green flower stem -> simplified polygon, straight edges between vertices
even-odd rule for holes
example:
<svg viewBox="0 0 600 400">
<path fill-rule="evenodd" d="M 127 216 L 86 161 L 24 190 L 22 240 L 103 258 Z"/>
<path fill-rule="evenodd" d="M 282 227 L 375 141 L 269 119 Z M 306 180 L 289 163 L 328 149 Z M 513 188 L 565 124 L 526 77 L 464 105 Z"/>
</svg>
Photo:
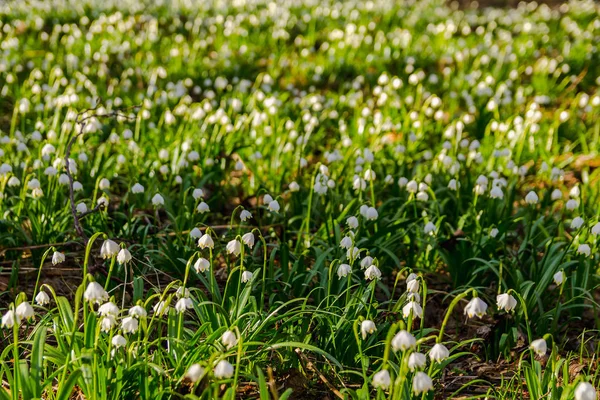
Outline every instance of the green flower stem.
<svg viewBox="0 0 600 400">
<path fill-rule="evenodd" d="M 461 300 L 470 294 L 472 291 L 475 296 L 477 292 L 473 289 L 467 289 L 467 290 L 455 297 L 451 303 L 445 315 L 439 334 L 436 343 L 441 343 L 443 339 L 443 335 L 451 314 L 454 308 L 458 303 Z"/>
<path fill-rule="evenodd" d="M 531 328 L 528 315 L 527 307 L 526 303 L 520 294 L 514 290 L 510 289 L 506 292 L 509 293 L 514 293 L 514 294 L 519 300 L 523 309 L 523 312 L 525 320 L 525 324 L 527 329 L 528 341 L 530 344 L 533 339 Z"/>
<path fill-rule="evenodd" d="M 353 331 L 358 348 L 359 352 L 361 369 L 362 369 L 363 381 L 364 379 L 365 384 L 368 382 L 366 366 L 364 364 L 363 359 L 362 344 L 361 339 L 358 332 L 360 321 L 356 320 L 353 325 Z"/>
<path fill-rule="evenodd" d="M 16 310 L 15 303 L 11 304 L 11 309 L 13 313 L 14 324 L 13 325 L 13 359 L 14 381 L 14 386 L 11 391 L 14 400 L 19 400 L 20 398 L 19 393 L 20 381 L 19 354 L 18 346 L 19 340 L 18 334 L 19 332 L 19 324 L 17 320 Z"/>
<path fill-rule="evenodd" d="M 43 266 L 46 259 L 50 252 L 51 251 L 55 251 L 54 247 L 51 247 L 45 251 L 42 257 L 35 284 L 33 294 L 33 299 L 36 296 L 39 283 Z"/>
<path fill-rule="evenodd" d="M 114 257 L 111 257 L 111 262 L 107 276 L 104 288 L 104 290 L 108 291 L 108 288 L 112 274 L 116 260 L 116 256 L 112 256 Z"/>
<path fill-rule="evenodd" d="M 267 247 L 266 242 L 260 230 L 256 228 L 252 232 L 257 231 L 258 235 L 263 247 L 263 265 L 262 272 L 261 295 L 261 310 L 264 310 L 265 300 L 266 279 L 267 261 Z M 282 266 L 283 268 L 287 268 L 287 266 Z"/>
</svg>

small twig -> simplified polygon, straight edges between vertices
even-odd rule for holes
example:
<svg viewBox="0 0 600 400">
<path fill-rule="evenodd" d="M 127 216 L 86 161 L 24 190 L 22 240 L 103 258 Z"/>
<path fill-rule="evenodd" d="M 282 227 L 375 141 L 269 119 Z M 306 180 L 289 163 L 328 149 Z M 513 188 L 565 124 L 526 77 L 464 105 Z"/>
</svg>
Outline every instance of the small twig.
<svg viewBox="0 0 600 400">
<path fill-rule="evenodd" d="M 301 349 L 297 348 L 296 347 L 295 352 L 299 359 L 301 363 L 303 368 L 307 369 L 318 375 L 320 379 L 332 392 L 335 396 L 343 400 L 344 396 L 335 388 L 323 374 L 319 371 L 317 369 L 311 361 L 302 353 Z"/>
<path fill-rule="evenodd" d="M 89 215 L 98 211 L 104 207 L 103 203 L 98 203 L 94 208 L 85 212 L 81 213 L 78 215 L 79 219 L 81 219 L 88 215 Z"/>
</svg>

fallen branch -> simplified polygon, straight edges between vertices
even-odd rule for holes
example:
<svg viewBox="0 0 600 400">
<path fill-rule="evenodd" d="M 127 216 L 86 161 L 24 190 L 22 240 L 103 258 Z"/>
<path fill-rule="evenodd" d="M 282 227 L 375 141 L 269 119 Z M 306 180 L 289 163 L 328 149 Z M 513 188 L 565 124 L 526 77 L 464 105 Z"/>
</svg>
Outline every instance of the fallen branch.
<svg viewBox="0 0 600 400">
<path fill-rule="evenodd" d="M 331 390 L 334 395 L 340 399 L 344 400 L 344 397 L 328 380 L 314 365 L 299 348 L 295 348 L 295 352 L 299 359 L 303 369 L 307 369 L 317 374 L 322 382 Z"/>
</svg>

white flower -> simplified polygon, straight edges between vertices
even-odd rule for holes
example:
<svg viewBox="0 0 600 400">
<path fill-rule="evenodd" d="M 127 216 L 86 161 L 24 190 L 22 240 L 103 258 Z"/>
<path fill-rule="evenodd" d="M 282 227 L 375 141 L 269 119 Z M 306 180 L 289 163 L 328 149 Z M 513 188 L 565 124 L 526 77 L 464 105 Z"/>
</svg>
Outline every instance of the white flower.
<svg viewBox="0 0 600 400">
<path fill-rule="evenodd" d="M 142 317 L 142 318 L 147 316 L 147 312 L 146 311 L 142 306 L 138 305 L 136 305 L 129 310 L 129 315 L 136 318 Z"/>
<path fill-rule="evenodd" d="M 29 181 L 27 185 L 29 189 L 34 190 L 34 189 L 38 189 L 42 186 L 41 185 L 39 180 L 34 178 Z"/>
<path fill-rule="evenodd" d="M 578 246 L 577 253 L 580 254 L 587 256 L 590 256 L 591 252 L 591 249 L 589 245 L 587 244 L 581 244 Z"/>
<path fill-rule="evenodd" d="M 600 222 L 597 222 L 591 229 L 591 233 L 596 236 L 599 235 L 600 235 Z"/>
<path fill-rule="evenodd" d="M 271 201 L 272 203 L 273 199 L 271 195 L 267 194 L 266 193 L 263 197 L 263 204 L 268 205 Z"/>
<path fill-rule="evenodd" d="M 559 271 L 553 275 L 553 279 L 556 285 L 560 285 L 564 282 L 565 276 L 565 274 L 563 270 Z"/>
<path fill-rule="evenodd" d="M 131 261 L 132 257 L 131 253 L 125 248 L 122 248 L 117 255 L 117 260 L 119 264 L 123 265 Z"/>
<path fill-rule="evenodd" d="M 567 209 L 568 210 L 573 210 L 577 208 L 579 204 L 577 200 L 573 199 L 571 199 L 567 201 L 565 206 Z"/>
<path fill-rule="evenodd" d="M 59 264 L 65 261 L 65 256 L 63 253 L 56 251 L 53 253 L 52 260 L 52 264 L 55 265 Z"/>
<path fill-rule="evenodd" d="M 382 274 L 380 270 L 378 269 L 376 265 L 371 265 L 365 272 L 365 279 L 369 280 L 380 279 Z"/>
<path fill-rule="evenodd" d="M 106 302 L 99 307 L 98 311 L 99 315 L 104 316 L 112 315 L 117 317 L 120 311 L 119 309 L 114 303 L 110 302 Z"/>
<path fill-rule="evenodd" d="M 348 236 L 344 236 L 340 242 L 340 247 L 346 249 L 348 249 L 352 247 L 353 245 L 353 241 L 352 237 Z"/>
<path fill-rule="evenodd" d="M 228 349 L 232 348 L 233 347 L 238 343 L 238 339 L 236 335 L 233 331 L 229 330 L 228 330 L 223 333 L 223 334 L 221 338 L 221 341 L 224 346 Z"/>
<path fill-rule="evenodd" d="M 76 207 L 76 211 L 81 214 L 85 213 L 89 210 L 84 202 L 79 202 Z"/>
<path fill-rule="evenodd" d="M 597 400 L 598 396 L 596 391 L 591 383 L 585 382 L 580 382 L 577 386 L 574 393 L 575 400 Z"/>
<path fill-rule="evenodd" d="M 367 267 L 371 266 L 374 262 L 374 258 L 370 256 L 366 256 L 360 261 L 361 269 L 369 268 Z"/>
<path fill-rule="evenodd" d="M 376 174 L 373 170 L 369 168 L 364 173 L 364 179 L 367 181 L 374 181 L 376 178 Z"/>
<path fill-rule="evenodd" d="M 294 181 L 289 184 L 289 190 L 292 192 L 296 192 L 300 190 L 300 187 L 298 183 Z"/>
<path fill-rule="evenodd" d="M 416 370 L 415 369 L 424 367 L 426 364 L 426 356 L 423 354 L 418 352 L 414 352 L 410 354 L 408 361 L 408 366 L 410 370 L 414 372 Z"/>
<path fill-rule="evenodd" d="M 215 378 L 220 379 L 225 379 L 230 378 L 233 376 L 234 372 L 234 368 L 229 362 L 225 360 L 220 360 L 222 361 L 219 361 L 214 369 L 214 374 Z"/>
<path fill-rule="evenodd" d="M 412 311 L 412 313 L 414 318 L 422 318 L 423 311 L 422 308 L 418 302 L 414 301 L 409 301 L 403 308 L 403 317 L 408 318 Z"/>
<path fill-rule="evenodd" d="M 120 250 L 121 249 L 117 243 L 109 239 L 108 239 L 103 242 L 103 243 L 101 247 L 100 254 L 103 259 L 111 258 L 116 255 L 117 255 Z"/>
<path fill-rule="evenodd" d="M 252 218 L 252 213 L 246 210 L 242 210 L 240 214 L 240 220 L 243 222 L 247 221 L 248 219 Z"/>
<path fill-rule="evenodd" d="M 247 270 L 243 272 L 241 278 L 242 283 L 246 283 L 252 279 L 253 275 L 254 274 L 250 271 Z"/>
<path fill-rule="evenodd" d="M 530 345 L 530 349 L 531 349 L 540 357 L 544 356 L 547 352 L 547 344 L 545 340 L 546 339 L 538 339 L 533 341 L 532 341 Z"/>
<path fill-rule="evenodd" d="M 14 314 L 13 310 L 9 310 L 3 315 L 2 319 L 1 326 L 8 329 L 12 328 L 15 324 L 20 324 L 20 319 Z"/>
<path fill-rule="evenodd" d="M 450 190 L 457 191 L 460 186 L 456 179 L 451 179 L 448 184 L 448 187 Z"/>
<path fill-rule="evenodd" d="M 412 279 L 409 281 L 407 281 L 407 291 L 413 293 L 418 293 L 419 291 L 420 285 L 418 279 Z"/>
<path fill-rule="evenodd" d="M 497 228 L 492 228 L 490 231 L 490 235 L 493 239 L 494 238 L 498 235 L 499 231 Z"/>
<path fill-rule="evenodd" d="M 198 238 L 202 237 L 202 232 L 196 227 L 195 227 L 190 231 L 189 236 L 195 239 L 200 239 Z"/>
<path fill-rule="evenodd" d="M 125 347 L 127 343 L 127 342 L 126 338 L 119 334 L 115 335 L 114 335 L 111 341 L 113 345 L 116 348 Z"/>
<path fill-rule="evenodd" d="M 60 183 L 62 185 L 68 185 L 69 183 L 69 176 L 66 174 L 60 174 L 60 175 L 58 178 L 58 183 Z"/>
<path fill-rule="evenodd" d="M 353 216 L 351 216 L 346 220 L 346 224 L 347 224 L 349 228 L 354 229 L 358 228 L 359 224 L 359 222 L 357 218 Z M 599 224 L 600 226 L 600 223 Z"/>
<path fill-rule="evenodd" d="M 133 333 L 137 332 L 139 324 L 137 319 L 133 316 L 129 316 L 122 319 L 121 326 L 121 328 L 124 333 Z M 131 314 L 131 309 L 130 312 Z"/>
<path fill-rule="evenodd" d="M 52 144 L 48 143 L 42 147 L 41 152 L 42 156 L 49 156 L 55 152 L 55 148 Z"/>
<path fill-rule="evenodd" d="M 100 180 L 99 185 L 99 187 L 102 191 L 103 190 L 109 189 L 110 185 L 110 181 L 108 179 L 104 178 Z"/>
<path fill-rule="evenodd" d="M 208 204 L 204 202 L 200 202 L 197 207 L 197 211 L 201 214 L 203 214 L 210 211 L 210 208 Z"/>
<path fill-rule="evenodd" d="M 433 383 L 431 378 L 425 373 L 418 371 L 413 378 L 412 388 L 414 393 L 417 395 L 427 392 L 433 389 Z"/>
<path fill-rule="evenodd" d="M 136 183 L 132 186 L 131 191 L 131 192 L 135 194 L 144 193 L 144 188 L 140 183 Z"/>
<path fill-rule="evenodd" d="M 87 287 L 84 293 L 84 299 L 93 303 L 100 304 L 108 300 L 109 296 L 102 286 L 96 282 L 90 282 Z"/>
<path fill-rule="evenodd" d="M 409 301 L 413 301 L 417 303 L 420 303 L 420 297 L 419 293 L 408 292 L 407 295 L 408 302 Z"/>
<path fill-rule="evenodd" d="M 337 272 L 339 279 L 340 279 L 347 276 L 351 273 L 351 266 L 348 264 L 340 264 L 338 268 Z"/>
<path fill-rule="evenodd" d="M 488 182 L 488 178 L 487 177 L 483 175 L 479 175 L 476 181 L 476 184 L 484 187 L 487 186 Z"/>
<path fill-rule="evenodd" d="M 377 210 L 373 207 L 369 207 L 366 212 L 366 219 L 369 220 L 377 220 L 378 216 L 378 214 Z"/>
<path fill-rule="evenodd" d="M 360 326 L 361 334 L 364 341 L 369 333 L 370 334 L 371 334 L 377 330 L 376 327 L 375 323 L 371 320 L 365 320 L 361 322 L 361 328 Z"/>
<path fill-rule="evenodd" d="M 49 296 L 44 291 L 40 291 L 35 298 L 36 303 L 41 306 L 49 304 L 50 300 Z"/>
<path fill-rule="evenodd" d="M 464 312 L 469 318 L 473 318 L 475 316 L 481 318 L 485 315 L 488 305 L 482 300 L 478 297 L 474 297 L 467 305 L 464 310 Z"/>
<path fill-rule="evenodd" d="M 483 195 L 485 193 L 486 187 L 481 185 L 478 185 L 478 184 L 474 186 L 474 190 L 475 194 L 479 196 L 479 195 Z"/>
<path fill-rule="evenodd" d="M 432 361 L 440 363 L 444 360 L 449 357 L 449 351 L 443 344 L 439 343 L 436 343 L 429 352 L 429 356 Z"/>
<path fill-rule="evenodd" d="M 43 197 L 43 193 L 42 189 L 38 188 L 34 188 L 32 191 L 32 197 L 36 199 Z"/>
<path fill-rule="evenodd" d="M 242 240 L 248 247 L 252 249 L 255 243 L 255 238 L 252 232 L 248 232 L 242 236 Z"/>
<path fill-rule="evenodd" d="M 495 199 L 503 199 L 504 195 L 503 191 L 502 190 L 499 186 L 496 186 L 492 188 L 490 192 L 490 198 Z"/>
<path fill-rule="evenodd" d="M 584 223 L 584 222 L 583 218 L 579 217 L 575 217 L 571 222 L 570 227 L 573 229 L 579 229 Z"/>
<path fill-rule="evenodd" d="M 197 364 L 192 364 L 188 369 L 185 375 L 185 377 L 194 383 L 198 382 L 204 375 L 205 373 L 205 369 L 198 364 L 196 363 Z"/>
<path fill-rule="evenodd" d="M 154 206 L 157 206 L 164 205 L 164 199 L 161 195 L 157 193 L 152 197 L 151 201 Z"/>
<path fill-rule="evenodd" d="M 190 297 L 190 290 L 187 288 L 183 288 L 185 287 L 181 286 L 177 288 L 176 294 L 177 298 L 186 297 Z"/>
<path fill-rule="evenodd" d="M 532 205 L 537 204 L 539 200 L 538 196 L 534 191 L 530 191 L 526 196 L 525 199 L 526 203 Z"/>
<path fill-rule="evenodd" d="M 396 334 L 391 341 L 391 345 L 394 352 L 396 352 L 400 350 L 403 351 L 414 348 L 416 345 L 416 339 L 412 334 L 405 330 L 402 330 Z"/>
<path fill-rule="evenodd" d="M 358 247 L 354 247 L 352 248 L 347 250 L 346 255 L 348 259 L 353 260 L 354 260 L 360 256 L 360 249 L 356 248 Z"/>
<path fill-rule="evenodd" d="M 274 212 L 279 212 L 280 208 L 280 206 L 277 200 L 272 200 L 274 201 L 269 202 L 268 207 L 269 211 Z"/>
<path fill-rule="evenodd" d="M 116 322 L 116 318 L 112 315 L 108 315 L 104 317 L 103 317 L 100 322 L 101 331 L 107 333 L 115 326 Z"/>
<path fill-rule="evenodd" d="M 373 376 L 372 385 L 373 387 L 377 388 L 386 389 L 390 386 L 391 380 L 390 376 L 388 371 L 384 369 L 378 372 Z"/>
<path fill-rule="evenodd" d="M 33 318 L 34 316 L 34 312 L 33 308 L 28 301 L 24 301 L 17 306 L 15 310 L 16 315 L 18 320 L 29 319 Z"/>
<path fill-rule="evenodd" d="M 202 249 L 208 248 L 213 249 L 214 247 L 214 242 L 210 235 L 210 234 L 207 233 L 201 237 L 198 242 L 198 246 Z"/>
<path fill-rule="evenodd" d="M 203 189 L 197 188 L 195 189 L 194 189 L 192 193 L 192 197 L 196 200 L 200 199 L 200 198 L 204 197 Z"/>
<path fill-rule="evenodd" d="M 197 273 L 205 272 L 205 271 L 209 270 L 210 266 L 210 264 L 208 260 L 204 258 L 201 257 L 195 262 L 194 267 Z"/>
<path fill-rule="evenodd" d="M 418 279 L 418 275 L 414 273 L 411 273 L 407 276 L 406 281 L 407 284 L 413 280 Z"/>
<path fill-rule="evenodd" d="M 416 193 L 418 189 L 418 184 L 415 180 L 411 180 L 406 184 L 406 188 L 408 192 L 412 193 Z"/>
<path fill-rule="evenodd" d="M 551 198 L 553 201 L 561 199 L 563 195 L 562 196 L 562 191 L 559 189 L 554 189 L 551 194 Z"/>
<path fill-rule="evenodd" d="M 425 226 L 424 229 L 424 234 L 435 235 L 437 231 L 436 225 L 431 222 L 428 222 Z"/>
<path fill-rule="evenodd" d="M 368 209 L 369 209 L 369 206 L 365 204 L 363 204 L 359 209 L 359 213 L 365 218 L 366 218 Z"/>
<path fill-rule="evenodd" d="M 177 302 L 175 306 L 175 308 L 178 313 L 182 313 L 189 309 L 193 308 L 193 301 L 187 297 L 181 297 Z"/>
<path fill-rule="evenodd" d="M 229 254 L 233 254 L 235 256 L 239 256 L 241 252 L 242 246 L 240 242 L 236 239 L 229 241 L 226 246 L 226 249 Z"/>
<path fill-rule="evenodd" d="M 507 312 L 511 311 L 516 307 L 517 303 L 516 299 L 511 295 L 507 293 L 497 295 L 496 299 L 498 308 L 503 310 Z"/>
<path fill-rule="evenodd" d="M 574 198 L 576 198 L 580 196 L 580 189 L 578 185 L 574 185 L 569 192 L 569 195 Z"/>
<path fill-rule="evenodd" d="M 427 193 L 428 192 L 422 192 L 422 191 L 417 193 L 416 198 L 419 201 L 425 202 L 428 201 L 429 197 Z"/>
<path fill-rule="evenodd" d="M 164 314 L 168 313 L 168 312 L 170 308 L 169 304 L 165 301 L 159 301 L 153 308 L 154 312 L 160 316 L 164 315 Z"/>
</svg>

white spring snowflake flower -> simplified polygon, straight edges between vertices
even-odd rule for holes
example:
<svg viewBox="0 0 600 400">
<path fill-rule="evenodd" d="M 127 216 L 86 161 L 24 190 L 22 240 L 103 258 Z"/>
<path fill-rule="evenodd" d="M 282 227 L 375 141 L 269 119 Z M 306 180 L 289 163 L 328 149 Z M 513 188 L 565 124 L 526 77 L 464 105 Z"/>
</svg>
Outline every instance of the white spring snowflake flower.
<svg viewBox="0 0 600 400">
<path fill-rule="evenodd" d="M 375 323 L 371 320 L 363 320 L 360 327 L 361 333 L 363 340 L 365 340 L 368 334 L 370 334 L 374 333 L 377 329 Z"/>
<path fill-rule="evenodd" d="M 482 300 L 478 297 L 474 297 L 467 305 L 464 310 L 464 312 L 469 318 L 473 318 L 475 316 L 481 318 L 485 315 L 488 305 Z"/>
<path fill-rule="evenodd" d="M 400 351 L 404 351 L 412 349 L 416 346 L 416 338 L 412 334 L 405 330 L 402 330 L 396 334 L 391 341 L 391 345 L 394 352 Z"/>
<path fill-rule="evenodd" d="M 439 343 L 436 343 L 429 352 L 429 356 L 432 362 L 435 362 L 440 363 L 444 360 L 449 357 L 449 350 L 443 344 Z"/>
<path fill-rule="evenodd" d="M 84 293 L 84 298 L 85 300 L 93 303 L 100 304 L 108 300 L 109 296 L 102 286 L 96 282 L 90 282 L 87 287 Z"/>
<path fill-rule="evenodd" d="M 514 310 L 517 305 L 517 300 L 511 295 L 507 293 L 505 293 L 497 295 L 496 300 L 498 309 L 505 310 L 503 311 L 509 312 L 513 310 Z"/>
</svg>

